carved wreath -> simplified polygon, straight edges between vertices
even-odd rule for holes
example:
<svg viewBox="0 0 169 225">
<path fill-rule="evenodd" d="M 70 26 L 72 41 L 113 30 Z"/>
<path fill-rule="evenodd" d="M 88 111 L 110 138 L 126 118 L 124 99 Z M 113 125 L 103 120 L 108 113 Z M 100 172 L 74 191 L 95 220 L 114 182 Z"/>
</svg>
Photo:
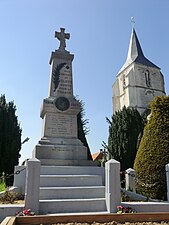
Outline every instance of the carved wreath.
<svg viewBox="0 0 169 225">
<path fill-rule="evenodd" d="M 59 84 L 60 80 L 60 72 L 62 68 L 66 65 L 66 63 L 62 63 L 60 64 L 56 67 L 54 69 L 52 74 L 52 78 L 54 85 L 54 92 L 55 92 Z"/>
</svg>

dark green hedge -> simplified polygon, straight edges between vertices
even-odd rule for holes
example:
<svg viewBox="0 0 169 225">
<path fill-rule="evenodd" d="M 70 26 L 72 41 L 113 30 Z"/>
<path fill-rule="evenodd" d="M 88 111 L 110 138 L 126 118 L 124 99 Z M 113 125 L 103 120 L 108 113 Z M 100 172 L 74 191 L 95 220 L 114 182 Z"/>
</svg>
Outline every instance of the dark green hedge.
<svg viewBox="0 0 169 225">
<path fill-rule="evenodd" d="M 143 128 L 143 120 L 137 109 L 130 107 L 126 108 L 124 105 L 123 109 L 113 114 L 111 122 L 108 118 L 107 120 L 109 124 L 109 129 L 108 146 L 110 153 L 111 151 L 112 158 L 120 162 L 121 168 L 122 172 L 123 171 L 129 168 L 133 168 L 134 160 L 136 155 L 137 149 L 138 137 L 141 132 L 142 132 Z"/>
</svg>

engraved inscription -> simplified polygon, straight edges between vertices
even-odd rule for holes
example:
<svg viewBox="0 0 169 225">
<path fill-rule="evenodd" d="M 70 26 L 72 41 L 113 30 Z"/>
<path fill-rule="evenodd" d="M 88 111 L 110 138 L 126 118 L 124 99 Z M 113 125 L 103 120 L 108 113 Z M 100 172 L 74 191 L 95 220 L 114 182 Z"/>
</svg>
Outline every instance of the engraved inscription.
<svg viewBox="0 0 169 225">
<path fill-rule="evenodd" d="M 72 95 L 72 82 L 71 69 L 70 65 L 66 64 L 61 71 L 60 76 L 60 81 L 59 86 L 57 92 L 57 93 L 63 95 L 61 94 Z"/>
<path fill-rule="evenodd" d="M 47 116 L 47 122 L 46 131 L 46 136 L 51 136 L 55 137 L 60 136 L 75 137 L 77 136 L 76 131 L 77 130 L 76 125 L 76 117 L 73 115 L 62 115 L 64 114 L 52 115 L 52 114 Z"/>
</svg>

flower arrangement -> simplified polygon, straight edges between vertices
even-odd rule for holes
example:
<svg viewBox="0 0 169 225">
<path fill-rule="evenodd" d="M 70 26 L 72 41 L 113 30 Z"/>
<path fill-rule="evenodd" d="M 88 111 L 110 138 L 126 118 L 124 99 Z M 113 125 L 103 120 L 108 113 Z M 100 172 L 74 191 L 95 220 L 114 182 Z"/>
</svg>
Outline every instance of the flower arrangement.
<svg viewBox="0 0 169 225">
<path fill-rule="evenodd" d="M 118 214 L 131 213 L 136 213 L 136 211 L 130 207 L 118 206 L 117 207 L 117 212 Z"/>
<path fill-rule="evenodd" d="M 16 216 L 33 216 L 36 214 L 30 210 L 32 209 L 24 209 L 20 212 L 18 212 L 17 211 Z"/>
</svg>

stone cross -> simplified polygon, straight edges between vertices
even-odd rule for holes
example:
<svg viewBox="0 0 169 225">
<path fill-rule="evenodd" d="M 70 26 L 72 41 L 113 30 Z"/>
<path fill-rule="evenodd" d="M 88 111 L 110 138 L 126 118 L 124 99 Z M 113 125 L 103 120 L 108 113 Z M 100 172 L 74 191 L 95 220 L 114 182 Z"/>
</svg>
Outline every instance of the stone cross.
<svg viewBox="0 0 169 225">
<path fill-rule="evenodd" d="M 55 32 L 55 36 L 60 42 L 59 50 L 65 51 L 66 45 L 66 39 L 69 39 L 70 38 L 70 34 L 69 33 L 65 33 L 65 28 L 60 28 L 60 32 L 55 31 L 57 32 Z"/>
</svg>

